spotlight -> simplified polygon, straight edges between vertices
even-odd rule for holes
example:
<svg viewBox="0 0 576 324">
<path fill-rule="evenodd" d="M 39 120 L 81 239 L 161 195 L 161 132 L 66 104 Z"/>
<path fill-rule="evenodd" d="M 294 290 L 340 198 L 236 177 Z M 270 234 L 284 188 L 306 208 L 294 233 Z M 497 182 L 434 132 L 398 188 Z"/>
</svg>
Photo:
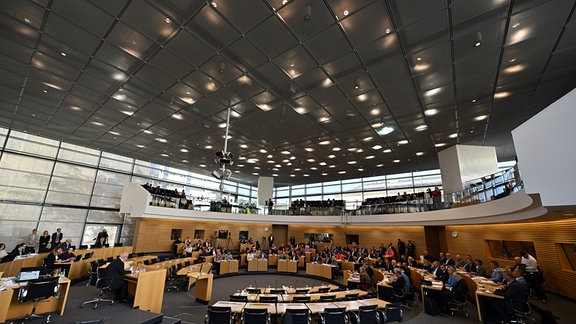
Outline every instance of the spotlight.
<svg viewBox="0 0 576 324">
<path fill-rule="evenodd" d="M 224 73 L 226 67 L 226 63 L 224 62 L 220 62 L 219 67 L 219 71 L 220 73 Z"/>
<path fill-rule="evenodd" d="M 352 87 L 356 90 L 358 90 L 360 87 L 359 80 L 357 77 L 354 81 L 354 86 Z"/>
<path fill-rule="evenodd" d="M 303 19 L 306 23 L 307 22 L 311 19 L 312 13 L 312 8 L 311 4 L 307 4 L 304 8 L 304 15 Z"/>
<path fill-rule="evenodd" d="M 482 38 L 482 33 L 480 32 L 476 32 L 475 41 L 476 39 L 475 46 L 475 47 L 479 47 L 480 46 L 483 39 Z"/>
</svg>

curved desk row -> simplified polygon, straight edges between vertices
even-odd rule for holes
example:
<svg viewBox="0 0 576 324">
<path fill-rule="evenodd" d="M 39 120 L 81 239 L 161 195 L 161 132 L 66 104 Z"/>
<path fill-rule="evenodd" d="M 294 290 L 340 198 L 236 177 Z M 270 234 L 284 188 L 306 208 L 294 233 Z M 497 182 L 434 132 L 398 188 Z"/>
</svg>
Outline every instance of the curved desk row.
<svg viewBox="0 0 576 324">
<path fill-rule="evenodd" d="M 246 303 L 242 302 L 220 301 L 214 304 L 214 306 L 221 307 L 231 307 L 232 313 L 241 313 L 244 308 L 255 309 L 266 309 L 271 314 L 282 314 L 286 312 L 286 309 L 308 309 L 313 314 L 318 314 L 323 313 L 325 308 L 338 308 L 342 307 L 346 308 L 346 311 L 358 311 L 360 306 L 372 306 L 376 305 L 379 308 L 385 308 L 388 303 L 379 299 L 374 298 L 370 299 L 366 299 L 354 301 L 320 302 L 322 303 L 256 303 L 250 302 Z"/>
</svg>

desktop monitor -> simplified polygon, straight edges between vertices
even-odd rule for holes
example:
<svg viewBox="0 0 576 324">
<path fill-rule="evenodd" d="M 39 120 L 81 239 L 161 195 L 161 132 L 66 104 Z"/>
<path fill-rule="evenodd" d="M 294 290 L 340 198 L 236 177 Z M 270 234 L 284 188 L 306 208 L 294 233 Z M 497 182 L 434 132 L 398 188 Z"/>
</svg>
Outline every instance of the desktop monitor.
<svg viewBox="0 0 576 324">
<path fill-rule="evenodd" d="M 40 276 L 40 270 L 38 269 L 39 270 L 24 271 L 20 271 L 17 275 L 15 279 L 17 282 L 34 280 L 38 279 Z"/>
</svg>

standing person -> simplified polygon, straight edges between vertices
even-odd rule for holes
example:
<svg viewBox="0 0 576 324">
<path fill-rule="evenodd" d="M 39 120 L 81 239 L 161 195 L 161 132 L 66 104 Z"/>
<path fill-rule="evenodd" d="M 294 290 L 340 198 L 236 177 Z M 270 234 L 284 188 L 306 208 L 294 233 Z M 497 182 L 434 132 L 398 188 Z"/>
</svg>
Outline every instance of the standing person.
<svg viewBox="0 0 576 324">
<path fill-rule="evenodd" d="M 397 244 L 399 256 L 406 255 L 406 244 L 407 243 L 403 242 L 399 237 L 398 240 Z"/>
<path fill-rule="evenodd" d="M 411 258 L 416 258 L 415 251 L 415 244 L 410 240 L 408 240 L 407 248 L 407 252 L 408 256 L 413 257 Z"/>
<path fill-rule="evenodd" d="M 268 203 L 268 213 L 270 216 L 273 212 L 273 209 L 274 203 L 272 198 L 271 198 L 267 201 Z"/>
<path fill-rule="evenodd" d="M 95 240 L 96 242 L 100 241 L 101 238 L 104 238 L 104 244 L 108 244 L 108 234 L 106 229 L 102 229 L 102 231 L 98 233 L 97 238 Z"/>
<path fill-rule="evenodd" d="M 51 237 L 48 231 L 46 230 L 45 229 L 41 237 L 40 235 L 39 242 L 39 253 L 47 252 L 50 251 L 50 245 L 49 247 Z"/>
<path fill-rule="evenodd" d="M 7 246 L 3 243 L 0 243 L 0 260 L 2 260 L 2 258 L 3 258 L 8 255 L 8 254 L 5 249 L 6 247 Z"/>
<path fill-rule="evenodd" d="M 104 277 L 108 277 L 112 278 L 112 281 L 110 287 L 116 290 L 116 294 L 117 300 L 121 303 L 127 302 L 127 283 L 123 278 L 125 274 L 129 273 L 127 264 L 125 262 L 128 258 L 128 253 L 124 252 L 118 258 L 113 260 L 104 270 Z"/>
<path fill-rule="evenodd" d="M 546 304 L 547 299 L 544 291 L 541 284 L 541 275 L 540 270 L 537 264 L 537 260 L 532 256 L 525 251 L 521 251 L 520 254 L 522 258 L 521 261 L 526 267 L 526 280 L 531 289 L 533 289 L 536 294 L 537 299 Z"/>
<path fill-rule="evenodd" d="M 35 253 L 36 250 L 35 249 L 36 246 L 39 242 L 39 237 L 37 234 L 37 229 L 33 229 L 31 234 L 28 235 L 26 240 L 25 243 L 27 253 Z"/>
<path fill-rule="evenodd" d="M 61 232 L 61 228 L 57 228 L 56 232 L 53 233 L 51 239 L 51 249 L 55 248 L 59 246 L 60 246 L 61 242 L 63 238 L 63 233 Z"/>
</svg>

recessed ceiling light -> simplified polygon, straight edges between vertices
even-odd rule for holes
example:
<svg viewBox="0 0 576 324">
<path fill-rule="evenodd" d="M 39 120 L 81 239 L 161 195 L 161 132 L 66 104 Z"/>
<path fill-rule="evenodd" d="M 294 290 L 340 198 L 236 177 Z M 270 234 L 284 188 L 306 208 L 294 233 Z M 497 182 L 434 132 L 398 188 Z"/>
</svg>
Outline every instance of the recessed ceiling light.
<svg viewBox="0 0 576 324">
<path fill-rule="evenodd" d="M 373 148 L 371 149 L 378 150 L 382 148 L 382 146 L 380 145 L 375 145 L 371 147 Z"/>
<path fill-rule="evenodd" d="M 314 167 L 310 167 L 310 170 L 318 170 L 318 168 L 313 166 Z"/>
<path fill-rule="evenodd" d="M 329 168 L 334 168 L 337 166 L 333 165 L 329 165 Z"/>
<path fill-rule="evenodd" d="M 258 172 L 254 172 L 253 171 L 252 175 L 256 176 L 260 174 Z"/>
<path fill-rule="evenodd" d="M 325 162 L 320 162 L 319 165 L 324 166 L 328 164 Z"/>
<path fill-rule="evenodd" d="M 264 154 L 267 153 L 267 150 L 263 149 L 260 149 L 259 152 Z"/>
<path fill-rule="evenodd" d="M 294 174 L 290 174 L 290 177 L 295 177 L 295 175 Z"/>
<path fill-rule="evenodd" d="M 358 163 L 355 161 L 349 161 L 346 163 L 352 165 Z"/>
<path fill-rule="evenodd" d="M 257 104 L 258 107 L 262 110 L 266 112 L 272 110 L 272 107 L 266 104 Z"/>
<path fill-rule="evenodd" d="M 211 145 L 207 145 L 206 144 L 205 149 L 212 149 L 213 147 Z"/>
<path fill-rule="evenodd" d="M 437 114 L 438 113 L 438 109 L 426 109 L 428 110 L 424 110 L 426 111 L 424 112 L 426 116 L 432 116 Z"/>
<path fill-rule="evenodd" d="M 383 164 L 380 164 L 376 165 L 376 167 L 382 167 L 385 165 Z"/>
<path fill-rule="evenodd" d="M 179 113 L 175 113 L 177 114 L 173 114 L 171 117 L 175 119 L 181 120 L 183 119 L 183 115 Z"/>
<path fill-rule="evenodd" d="M 416 152 L 417 157 L 418 156 L 420 156 L 424 155 L 424 152 Z"/>
<path fill-rule="evenodd" d="M 143 130 L 144 133 L 148 134 L 152 134 L 152 131 L 148 130 Z"/>
<path fill-rule="evenodd" d="M 171 20 L 169 18 L 165 18 L 164 22 L 165 20 L 165 23 L 171 23 Z"/>
<path fill-rule="evenodd" d="M 279 164 L 276 164 L 275 166 L 276 168 L 280 168 L 283 166 Z"/>
<path fill-rule="evenodd" d="M 477 99 L 472 99 L 472 103 L 476 103 Z"/>
<path fill-rule="evenodd" d="M 267 163 L 272 164 L 274 164 L 276 162 L 272 160 L 268 160 Z"/>
<path fill-rule="evenodd" d="M 328 158 L 332 159 L 336 157 L 335 155 L 331 154 L 332 155 L 328 155 Z"/>
<path fill-rule="evenodd" d="M 273 158 L 273 156 L 274 155 L 270 154 L 268 155 L 267 156 L 268 160 L 269 159 Z"/>
<path fill-rule="evenodd" d="M 329 117 L 320 117 L 319 120 L 320 123 L 326 123 L 330 121 L 332 119 Z"/>
<path fill-rule="evenodd" d="M 248 145 L 244 144 L 241 144 L 240 147 L 245 149 L 248 148 Z"/>
<path fill-rule="evenodd" d="M 311 162 L 315 162 L 315 159 L 311 158 L 309 159 L 307 159 L 307 161 L 313 163 Z"/>
<path fill-rule="evenodd" d="M 359 168 L 358 171 L 361 172 L 365 170 L 363 168 Z"/>
<path fill-rule="evenodd" d="M 516 28 L 520 26 L 520 24 L 521 23 L 517 22 L 513 24 L 512 27 L 512 28 Z"/>
<path fill-rule="evenodd" d="M 363 151 L 363 149 L 358 149 L 357 148 L 356 153 L 362 153 Z"/>
<path fill-rule="evenodd" d="M 254 166 L 254 169 L 258 170 L 262 169 L 258 166 Z"/>
<path fill-rule="evenodd" d="M 104 126 L 104 124 L 100 122 L 96 121 L 95 121 L 90 122 L 94 125 L 99 126 Z"/>
<path fill-rule="evenodd" d="M 63 52 L 59 53 L 62 55 L 60 56 L 66 57 L 67 55 L 67 53 Z"/>
<path fill-rule="evenodd" d="M 291 152 L 289 151 L 283 151 L 280 153 L 287 155 L 291 154 Z"/>
<path fill-rule="evenodd" d="M 511 66 L 504 69 L 503 72 L 506 73 L 516 73 L 521 71 L 525 69 L 527 67 L 523 64 L 518 64 Z"/>
<path fill-rule="evenodd" d="M 163 138 L 156 138 L 156 140 L 160 142 L 165 143 L 167 142 L 167 140 Z"/>
<path fill-rule="evenodd" d="M 140 148 L 144 148 L 147 146 L 143 145 L 135 145 Z"/>
<path fill-rule="evenodd" d="M 489 117 L 486 115 L 482 115 L 475 117 L 474 120 L 477 121 L 481 121 L 486 119 Z"/>
<path fill-rule="evenodd" d="M 80 111 L 78 110 L 83 110 L 79 107 L 75 106 L 70 106 L 69 108 L 73 110 Z"/>
<path fill-rule="evenodd" d="M 169 154 L 163 153 L 160 155 L 164 157 L 169 157 Z"/>
<path fill-rule="evenodd" d="M 325 176 L 329 175 L 327 174 L 329 173 L 325 173 L 325 172 L 320 175 Z"/>
<path fill-rule="evenodd" d="M 312 148 L 308 147 L 304 149 L 304 150 L 308 152 L 312 152 L 315 150 Z"/>
<path fill-rule="evenodd" d="M 285 159 L 281 161 L 284 163 L 287 163 L 291 161 L 289 159 Z"/>
<path fill-rule="evenodd" d="M 206 167 L 206 166 L 207 165 L 203 164 L 198 165 L 203 168 Z M 184 159 L 183 161 L 185 161 Z"/>
<path fill-rule="evenodd" d="M 391 29 L 389 28 L 388 27 L 385 31 L 386 34 L 390 34 L 391 33 Z"/>
<path fill-rule="evenodd" d="M 380 110 L 379 108 L 375 108 L 371 110 L 370 113 L 372 116 L 376 116 L 380 114 Z"/>
<path fill-rule="evenodd" d="M 342 149 L 338 147 L 334 147 L 333 149 L 332 147 L 332 151 L 336 151 L 336 152 L 341 150 Z"/>
<path fill-rule="evenodd" d="M 109 131 L 109 133 L 113 135 L 120 136 L 120 133 L 119 133 L 115 131 Z M 33 116 L 35 116 L 34 113 Z"/>
<path fill-rule="evenodd" d="M 306 174 L 303 174 L 304 177 L 308 177 L 310 175 Z"/>
<path fill-rule="evenodd" d="M 121 111 L 122 113 L 126 115 L 131 116 L 135 113 L 131 111 Z"/>
<path fill-rule="evenodd" d="M 278 177 L 280 175 L 276 174 L 272 174 L 273 177 Z"/>
<path fill-rule="evenodd" d="M 226 128 L 227 124 L 228 123 L 221 123 L 217 126 L 220 128 Z"/>
<path fill-rule="evenodd" d="M 296 158 L 295 156 L 292 156 L 288 159 L 293 160 L 297 159 Z"/>
<path fill-rule="evenodd" d="M 298 113 L 298 114 L 303 115 L 307 113 L 307 110 L 305 108 L 301 107 L 292 108 Z"/>
<path fill-rule="evenodd" d="M 499 92 L 494 94 L 494 98 L 497 99 L 508 97 L 511 94 L 508 92 Z"/>
<path fill-rule="evenodd" d="M 438 147 L 442 147 L 446 145 L 446 143 L 437 143 L 433 146 Z"/>
<path fill-rule="evenodd" d="M 279 168 L 273 167 L 275 168 L 272 168 L 273 171 L 279 171 Z"/>
<path fill-rule="evenodd" d="M 286 163 L 286 166 L 291 166 L 293 164 L 289 162 L 290 163 Z"/>
<path fill-rule="evenodd" d="M 424 95 L 428 97 L 433 96 L 441 92 L 443 88 L 439 87 L 424 92 Z"/>
<path fill-rule="evenodd" d="M 398 163 L 401 161 L 397 159 L 392 161 L 394 162 L 392 163 Z"/>
<path fill-rule="evenodd" d="M 346 149 L 350 152 L 353 152 L 357 150 L 358 149 L 353 147 L 351 148 Z"/>
<path fill-rule="evenodd" d="M 370 136 L 371 137 L 367 137 L 362 140 L 366 142 L 369 141 L 370 141 L 374 138 Z"/>
<path fill-rule="evenodd" d="M 326 140 L 327 141 L 322 141 L 317 144 L 321 145 L 326 145 L 330 144 L 330 141 Z"/>
<path fill-rule="evenodd" d="M 390 153 L 393 151 L 390 149 L 386 149 L 382 152 L 385 153 Z"/>
<path fill-rule="evenodd" d="M 339 171 L 338 174 L 344 174 L 347 172 L 343 170 L 344 171 Z"/>
<path fill-rule="evenodd" d="M 427 125 L 420 125 L 416 127 L 415 130 L 418 131 L 423 131 L 429 128 L 428 127 Z"/>
<path fill-rule="evenodd" d="M 378 122 L 373 124 L 372 123 L 372 127 L 375 129 L 379 128 L 383 126 L 383 122 Z"/>
<path fill-rule="evenodd" d="M 416 60 L 418 61 L 422 61 L 423 58 L 421 57 L 417 57 Z"/>
<path fill-rule="evenodd" d="M 257 160 L 253 158 L 249 158 L 251 159 L 247 159 L 246 162 L 252 164 L 256 163 Z"/>
<path fill-rule="evenodd" d="M 409 141 L 407 140 L 400 140 L 402 141 L 398 141 L 399 146 L 400 145 L 403 145 L 408 144 Z"/>
<path fill-rule="evenodd" d="M 370 156 L 365 157 L 365 159 L 373 159 L 376 157 L 374 155 L 370 155 Z"/>
<path fill-rule="evenodd" d="M 452 138 L 457 138 L 458 137 L 458 133 L 454 133 L 452 134 L 451 134 L 447 137 Z"/>
<path fill-rule="evenodd" d="M 180 149 L 180 151 L 184 153 L 190 152 L 189 151 L 189 150 L 185 148 Z"/>
<path fill-rule="evenodd" d="M 378 132 L 379 135 L 387 135 L 393 132 L 394 130 L 394 128 L 386 126 L 387 127 L 384 127 L 380 130 Z"/>
<path fill-rule="evenodd" d="M 294 171 L 301 171 L 301 168 L 295 168 Z"/>
<path fill-rule="evenodd" d="M 25 20 L 24 18 L 25 22 L 29 24 L 31 21 L 29 18 L 25 18 Z"/>
<path fill-rule="evenodd" d="M 348 16 L 349 15 L 349 11 L 348 10 L 344 10 L 343 13 L 344 16 Z"/>
</svg>

